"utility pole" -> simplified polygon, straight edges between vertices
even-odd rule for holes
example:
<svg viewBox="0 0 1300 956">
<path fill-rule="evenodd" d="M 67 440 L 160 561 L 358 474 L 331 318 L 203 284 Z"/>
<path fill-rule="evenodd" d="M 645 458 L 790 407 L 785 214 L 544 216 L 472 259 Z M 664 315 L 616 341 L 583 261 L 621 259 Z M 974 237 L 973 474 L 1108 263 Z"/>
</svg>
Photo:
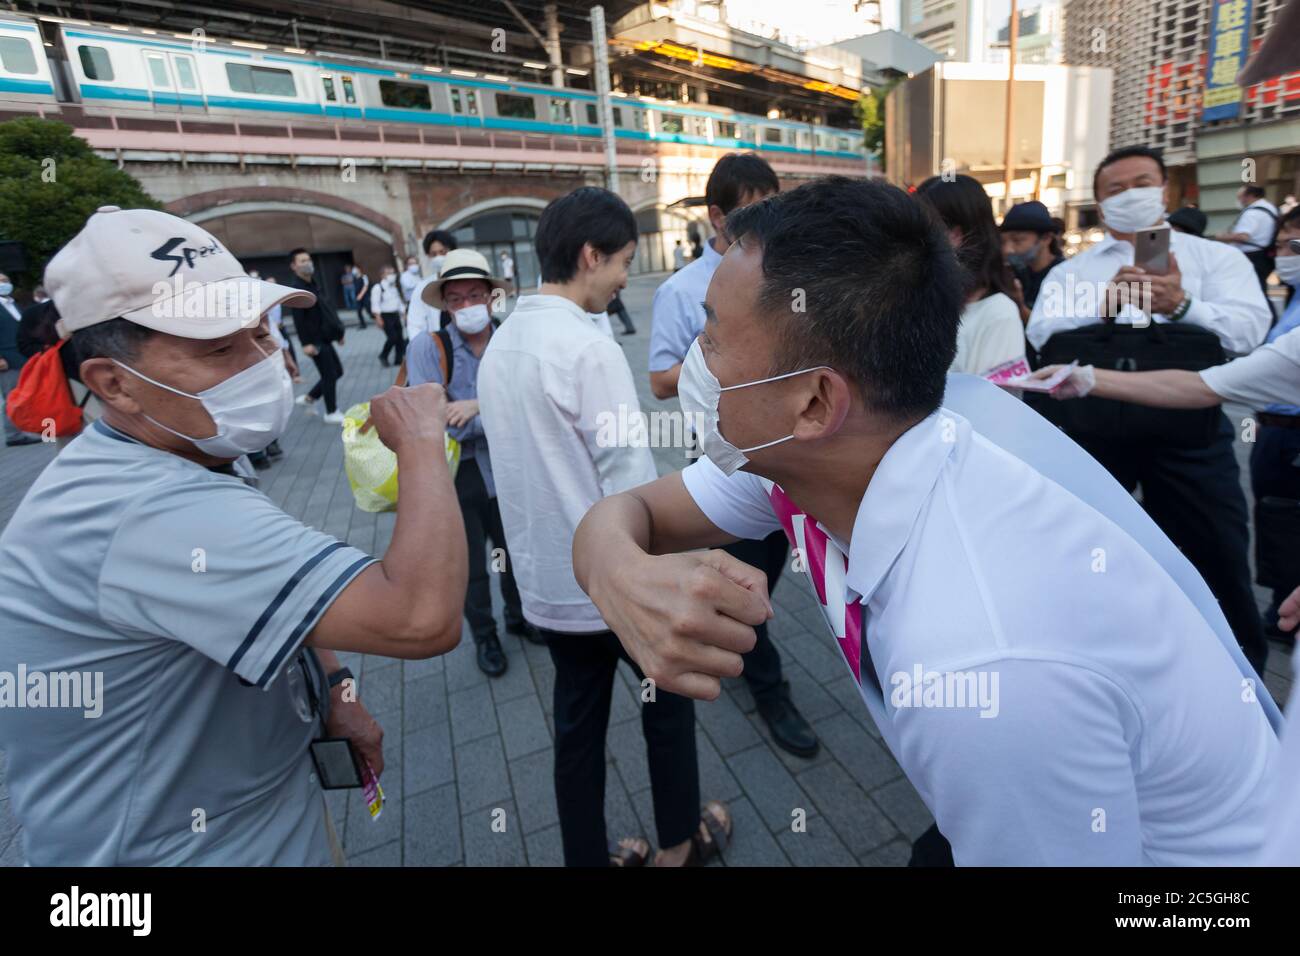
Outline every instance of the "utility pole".
<svg viewBox="0 0 1300 956">
<path fill-rule="evenodd" d="M 1014 122 L 1013 118 L 1016 51 L 1018 36 L 1018 23 L 1017 0 L 1011 0 L 1010 13 L 1008 53 L 1008 77 L 1006 95 L 1006 108 L 1004 158 L 1004 199 L 1003 216 L 1011 207 L 1011 191 L 1015 168 L 1014 145 Z"/>
<path fill-rule="evenodd" d="M 590 9 L 594 60 L 593 65 L 603 146 L 605 157 L 607 189 L 615 193 L 619 193 L 616 150 L 614 130 L 609 62 L 604 9 L 600 4 Z"/>
<path fill-rule="evenodd" d="M 545 3 L 544 14 L 546 30 L 546 38 L 545 47 L 551 67 L 552 81 L 552 86 L 558 89 L 565 86 L 564 77 L 565 73 L 562 61 L 560 35 L 557 3 Z"/>
</svg>

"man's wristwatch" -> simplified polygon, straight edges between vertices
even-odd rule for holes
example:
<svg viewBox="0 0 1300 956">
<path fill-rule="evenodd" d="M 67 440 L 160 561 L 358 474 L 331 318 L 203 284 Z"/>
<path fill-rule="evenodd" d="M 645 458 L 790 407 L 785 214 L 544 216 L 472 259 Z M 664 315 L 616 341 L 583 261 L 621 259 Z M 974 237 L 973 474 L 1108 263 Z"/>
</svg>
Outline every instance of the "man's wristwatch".
<svg viewBox="0 0 1300 956">
<path fill-rule="evenodd" d="M 348 667 L 344 666 L 334 672 L 328 676 L 328 687 L 331 690 L 346 680 L 354 679 L 354 675 Z"/>
<path fill-rule="evenodd" d="M 1183 299 L 1178 306 L 1168 317 L 1171 322 L 1175 322 L 1183 319 L 1191 307 L 1192 301 L 1190 294 L 1184 293 Z"/>
</svg>

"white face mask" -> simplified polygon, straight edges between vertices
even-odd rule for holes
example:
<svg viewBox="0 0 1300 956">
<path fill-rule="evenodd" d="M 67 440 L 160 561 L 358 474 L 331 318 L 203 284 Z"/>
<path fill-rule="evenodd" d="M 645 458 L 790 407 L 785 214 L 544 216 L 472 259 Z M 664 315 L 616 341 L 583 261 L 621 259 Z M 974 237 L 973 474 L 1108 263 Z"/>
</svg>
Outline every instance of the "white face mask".
<svg viewBox="0 0 1300 956">
<path fill-rule="evenodd" d="M 459 331 L 468 335 L 476 334 L 484 330 L 490 322 L 491 317 L 487 304 L 475 304 L 466 306 L 453 313 L 453 318 Z"/>
<path fill-rule="evenodd" d="M 741 450 L 728 442 L 719 431 L 719 405 L 721 392 L 753 386 L 788 378 L 826 367 L 819 366 L 723 388 L 719 381 L 707 367 L 698 338 L 692 345 L 683 362 L 678 384 L 678 390 L 681 406 L 689 421 L 703 422 L 703 429 L 700 439 L 703 452 L 725 475 L 731 475 L 748 462 L 747 453 L 778 445 L 794 438 L 793 434 Z"/>
<path fill-rule="evenodd" d="M 264 449 L 283 434 L 293 409 L 292 383 L 279 350 L 264 359 L 197 395 L 187 393 L 155 380 L 115 360 L 116 364 L 147 382 L 182 396 L 198 400 L 211 417 L 217 429 L 217 434 L 204 438 L 195 438 L 176 431 L 145 414 L 149 421 L 170 433 L 191 442 L 202 451 L 216 458 L 231 459 Z"/>
<path fill-rule="evenodd" d="M 1101 214 L 1108 229 L 1116 233 L 1127 234 L 1151 227 L 1163 221 L 1164 215 L 1163 187 L 1134 187 L 1100 201 Z"/>
<path fill-rule="evenodd" d="M 1275 269 L 1279 279 L 1294 288 L 1300 289 L 1300 255 L 1278 256 L 1275 260 Z"/>
</svg>

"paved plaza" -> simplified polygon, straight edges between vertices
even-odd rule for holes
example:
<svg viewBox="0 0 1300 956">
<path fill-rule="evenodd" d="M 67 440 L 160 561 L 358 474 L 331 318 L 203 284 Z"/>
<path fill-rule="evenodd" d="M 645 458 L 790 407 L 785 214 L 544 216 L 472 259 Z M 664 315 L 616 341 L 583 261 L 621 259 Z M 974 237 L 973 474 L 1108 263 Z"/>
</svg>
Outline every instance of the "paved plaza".
<svg viewBox="0 0 1300 956">
<path fill-rule="evenodd" d="M 375 656 L 341 655 L 358 675 L 361 698 L 385 729 L 387 807 L 378 822 L 369 820 L 359 791 L 334 791 L 328 798 L 351 865 L 559 866 L 563 860 L 553 787 L 552 665 L 546 650 L 505 634 L 501 637 L 511 664 L 505 676 L 491 681 L 478 670 L 468 628 L 458 649 L 441 658 L 411 663 Z M 728 802 L 736 827 L 724 865 L 903 865 L 908 860 L 910 842 L 932 823 L 929 813 L 881 742 L 803 584 L 787 573 L 774 595 L 776 618 L 770 625 L 797 703 L 823 742 L 818 756 L 805 761 L 774 747 L 743 680 L 728 681 L 719 701 L 695 705 L 702 796 Z M 288 513 L 363 550 L 382 557 L 394 527 L 395 514 L 367 514 L 355 508 L 342 465 L 340 430 L 298 409 L 282 445 L 286 455 L 262 475 L 262 489 Z M 641 835 L 656 840 L 634 675 L 622 666 L 609 727 L 606 817 L 610 836 Z M 341 354 L 347 371 L 340 384 L 340 407 L 369 398 L 391 382 L 393 372 L 377 363 L 383 333 L 373 327 L 349 330 Z M 634 278 L 623 296 L 639 328 L 635 336 L 619 336 L 638 383 L 645 411 L 677 408 L 650 396 L 646 371 L 651 298 L 661 275 Z M 30 484 L 56 451 L 52 444 L 0 450 L 0 525 L 7 522 Z M 21 839 L 9 810 L 0 752 L 0 865 L 22 865 Z M 1280 702 L 1290 690 L 1290 657 L 1274 644 L 1265 683 Z M 661 474 L 684 466 L 681 449 L 654 450 Z M 301 392 L 316 379 L 307 360 Z M 800 815 L 807 818 L 802 833 L 792 825 Z M 505 830 L 492 826 L 504 810 Z M 1244 474 L 1247 446 L 1238 445 Z M 1246 411 L 1229 407 L 1237 422 Z"/>
</svg>

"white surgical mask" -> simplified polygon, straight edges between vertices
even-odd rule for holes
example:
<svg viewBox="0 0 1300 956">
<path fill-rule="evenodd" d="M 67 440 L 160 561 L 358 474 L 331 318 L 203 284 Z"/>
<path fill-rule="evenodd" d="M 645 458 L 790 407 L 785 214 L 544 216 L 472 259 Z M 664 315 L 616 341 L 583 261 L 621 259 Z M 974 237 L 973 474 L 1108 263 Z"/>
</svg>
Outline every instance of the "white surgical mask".
<svg viewBox="0 0 1300 956">
<path fill-rule="evenodd" d="M 1300 255 L 1291 255 L 1287 256 L 1278 256 L 1275 260 L 1275 269 L 1279 279 L 1294 288 L 1300 289 Z"/>
<path fill-rule="evenodd" d="M 1163 186 L 1131 188 L 1102 200 L 1100 206 L 1105 225 L 1114 232 L 1126 234 L 1148 228 L 1163 221 L 1164 213 Z"/>
<path fill-rule="evenodd" d="M 114 362 L 144 380 L 179 395 L 200 401 L 217 428 L 217 434 L 204 438 L 195 438 L 176 431 L 147 415 L 149 421 L 170 433 L 191 442 L 202 451 L 216 458 L 230 459 L 263 450 L 284 433 L 293 408 L 292 384 L 281 354 L 278 350 L 262 360 L 199 394 L 190 394 L 153 379 L 120 362 Z"/>
<path fill-rule="evenodd" d="M 0 282 L 0 297 L 9 297 L 13 291 L 13 285 L 9 282 Z"/>
<path fill-rule="evenodd" d="M 703 432 L 700 439 L 703 452 L 724 474 L 731 475 L 748 462 L 747 453 L 771 447 L 793 439 L 794 434 L 744 449 L 739 449 L 724 438 L 719 430 L 719 405 L 721 392 L 758 385 L 807 373 L 828 366 L 818 366 L 750 382 L 724 387 L 708 368 L 698 338 L 692 345 L 683 362 L 678 384 L 679 399 L 687 421 L 703 421 Z"/>
<path fill-rule="evenodd" d="M 487 327 L 491 318 L 488 306 L 484 304 L 475 304 L 464 307 L 453 313 L 453 318 L 459 331 L 469 336 L 480 332 Z"/>
</svg>

